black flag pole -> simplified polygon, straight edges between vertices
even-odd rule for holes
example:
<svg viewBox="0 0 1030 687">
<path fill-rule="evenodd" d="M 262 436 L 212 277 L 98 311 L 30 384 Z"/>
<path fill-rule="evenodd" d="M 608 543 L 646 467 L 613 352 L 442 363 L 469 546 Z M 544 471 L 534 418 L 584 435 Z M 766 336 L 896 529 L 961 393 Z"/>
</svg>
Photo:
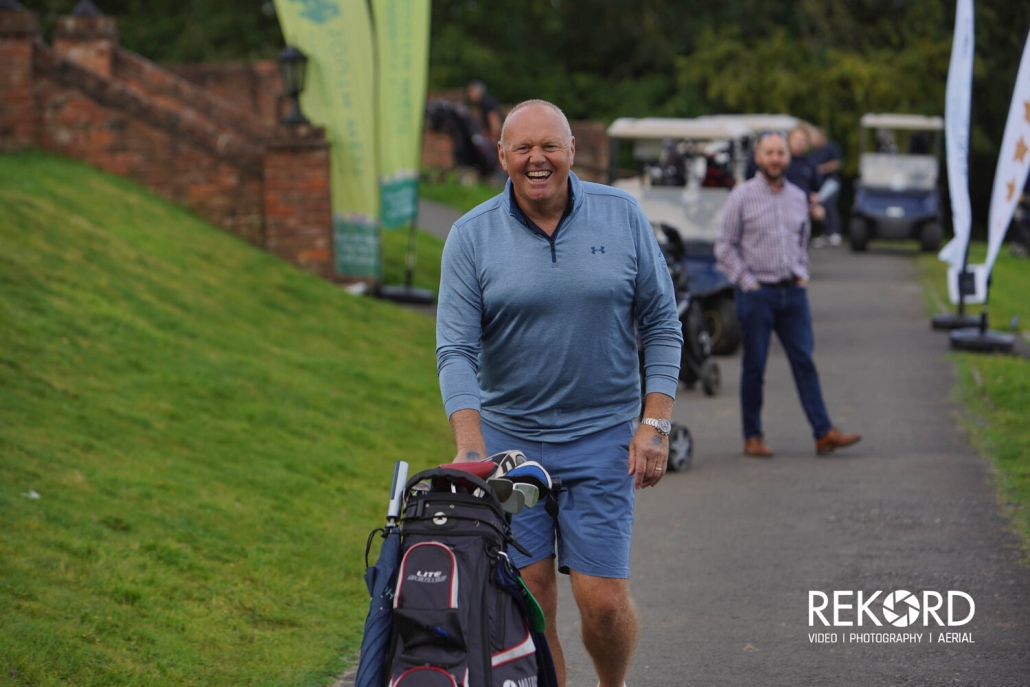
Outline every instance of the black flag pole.
<svg viewBox="0 0 1030 687">
<path fill-rule="evenodd" d="M 433 291 L 427 289 L 415 287 L 413 283 L 417 254 L 417 223 L 418 215 L 416 210 L 416 214 L 409 223 L 409 238 L 406 259 L 404 285 L 382 285 L 378 291 L 378 297 L 400 303 L 423 304 L 432 304 L 435 300 L 435 295 Z"/>
<path fill-rule="evenodd" d="M 972 236 L 971 221 L 967 229 L 961 269 L 957 275 L 958 313 L 942 313 L 932 317 L 931 326 L 933 330 L 952 330 L 977 326 L 979 318 L 965 313 L 965 296 L 975 294 L 975 284 L 974 275 L 968 271 L 969 248 Z M 968 199 L 970 155 L 970 147 L 969 143 L 972 139 L 972 125 L 975 102 L 972 98 L 970 89 L 970 95 L 965 148 L 965 187 L 962 191 Z M 953 54 L 957 47 L 959 24 L 961 11 L 956 10 L 956 43 L 952 46 Z M 954 235 L 954 199 L 949 191 L 949 206 L 952 218 L 952 231 Z M 951 181 L 950 166 L 945 168 L 948 174 L 949 190 Z M 948 77 L 950 87 L 951 69 L 951 64 Z M 947 141 L 948 131 L 946 125 L 945 137 Z M 946 148 L 946 157 L 950 151 Z M 972 50 L 971 42 L 968 48 Z M 946 110 L 946 117 L 950 113 Z"/>
<path fill-rule="evenodd" d="M 974 315 L 966 315 L 965 310 L 965 296 L 975 294 L 975 278 L 973 272 L 968 271 L 969 246 L 971 241 L 967 240 L 961 268 L 957 276 L 958 308 L 956 313 L 942 313 L 932 317 L 931 325 L 934 330 L 953 330 L 978 326 L 981 318 Z"/>
<path fill-rule="evenodd" d="M 951 348 L 962 351 L 987 353 L 996 352 L 1011 353 L 1015 344 L 1015 335 L 1009 332 L 988 329 L 988 304 L 993 270 L 987 275 L 985 287 L 985 299 L 979 318 L 973 318 L 974 325 L 964 328 L 955 328 L 948 334 Z"/>
</svg>

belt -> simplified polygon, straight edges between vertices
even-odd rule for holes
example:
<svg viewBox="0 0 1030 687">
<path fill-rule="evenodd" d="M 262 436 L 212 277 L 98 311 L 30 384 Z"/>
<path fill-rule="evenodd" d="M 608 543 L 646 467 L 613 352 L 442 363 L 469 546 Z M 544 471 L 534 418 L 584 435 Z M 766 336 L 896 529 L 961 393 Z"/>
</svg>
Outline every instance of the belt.
<svg viewBox="0 0 1030 687">
<path fill-rule="evenodd" d="M 763 286 L 778 288 L 785 288 L 795 286 L 797 283 L 797 278 L 792 276 L 788 278 L 783 279 L 777 282 L 759 282 Z"/>
</svg>

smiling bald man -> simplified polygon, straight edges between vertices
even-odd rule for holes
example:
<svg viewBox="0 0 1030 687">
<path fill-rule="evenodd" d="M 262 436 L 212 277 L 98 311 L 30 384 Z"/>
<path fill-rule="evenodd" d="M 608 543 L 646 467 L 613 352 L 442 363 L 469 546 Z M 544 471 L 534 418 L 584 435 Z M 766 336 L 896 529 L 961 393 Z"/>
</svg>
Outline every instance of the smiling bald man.
<svg viewBox="0 0 1030 687">
<path fill-rule="evenodd" d="M 455 222 L 443 253 L 437 324 L 438 369 L 444 405 L 454 432 L 458 460 L 477 460 L 504 450 L 519 449 L 563 481 L 557 518 L 540 508 L 527 509 L 513 518 L 515 537 L 531 554 L 509 553 L 546 613 L 548 639 L 562 686 L 567 678 L 557 631 L 557 571 L 569 574 L 582 619 L 583 639 L 603 687 L 622 687 L 636 645 L 639 623 L 629 589 L 629 559 L 635 489 L 659 484 L 667 463 L 669 422 L 677 384 L 682 338 L 670 275 L 650 224 L 634 198 L 611 187 L 580 181 L 572 171 L 576 145 L 568 122 L 558 106 L 533 99 L 517 105 L 507 117 L 498 146 L 499 160 L 510 178 L 504 191 Z M 641 393 L 636 331 L 644 344 L 646 393 L 644 416 L 639 427 Z"/>
</svg>

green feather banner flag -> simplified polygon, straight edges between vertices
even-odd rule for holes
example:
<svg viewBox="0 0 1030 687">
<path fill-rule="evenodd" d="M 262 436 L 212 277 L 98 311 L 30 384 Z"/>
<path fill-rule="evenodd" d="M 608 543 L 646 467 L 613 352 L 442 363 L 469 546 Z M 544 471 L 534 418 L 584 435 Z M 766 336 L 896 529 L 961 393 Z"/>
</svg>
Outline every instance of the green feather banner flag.
<svg viewBox="0 0 1030 687">
<path fill-rule="evenodd" d="M 374 58 L 371 22 L 367 0 L 275 0 L 275 8 L 287 43 L 300 49 L 309 58 L 307 84 L 301 98 L 303 109 L 310 120 L 325 128 L 331 147 L 331 181 L 335 270 L 340 275 L 379 280 L 381 271 L 379 249 L 379 191 L 376 152 Z"/>
<path fill-rule="evenodd" d="M 382 227 L 386 229 L 401 227 L 417 215 L 418 185 L 427 79 L 430 18 L 430 0 L 371 0 L 376 44 L 376 88 L 377 134 Z"/>
</svg>

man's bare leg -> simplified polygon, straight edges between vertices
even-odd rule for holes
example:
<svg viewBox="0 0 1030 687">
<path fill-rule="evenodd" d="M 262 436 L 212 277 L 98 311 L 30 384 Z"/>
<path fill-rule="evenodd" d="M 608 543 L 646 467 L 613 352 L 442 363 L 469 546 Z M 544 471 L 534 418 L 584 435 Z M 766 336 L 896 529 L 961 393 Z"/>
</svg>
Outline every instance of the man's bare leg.
<svg viewBox="0 0 1030 687">
<path fill-rule="evenodd" d="M 583 642 L 593 662 L 600 681 L 600 687 L 622 687 L 637 645 L 639 630 L 637 610 L 630 594 L 629 580 L 593 577 L 572 571 L 571 579 L 573 592 L 580 610 Z"/>
<path fill-rule="evenodd" d="M 557 618 L 558 596 L 555 559 L 553 556 L 520 569 L 521 575 L 542 609 L 546 620 L 546 636 L 555 666 L 559 687 L 566 687 L 566 670 L 563 653 L 558 637 L 557 626 Z"/>
</svg>

